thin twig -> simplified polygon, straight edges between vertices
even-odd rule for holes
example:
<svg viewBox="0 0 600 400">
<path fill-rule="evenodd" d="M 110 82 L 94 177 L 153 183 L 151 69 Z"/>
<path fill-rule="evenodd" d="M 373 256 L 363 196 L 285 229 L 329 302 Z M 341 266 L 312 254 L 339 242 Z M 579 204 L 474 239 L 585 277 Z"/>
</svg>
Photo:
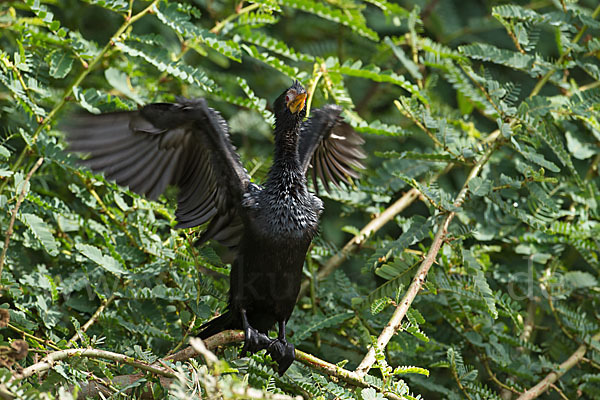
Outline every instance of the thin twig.
<svg viewBox="0 0 600 400">
<path fill-rule="evenodd" d="M 55 350 L 60 350 L 60 348 L 54 344 L 54 342 L 49 339 L 43 339 L 29 333 L 9 323 L 7 327 L 20 334 L 24 337 L 37 341 L 38 343 L 42 343 Z M 28 351 L 35 351 L 35 349 L 31 349 Z"/>
<path fill-rule="evenodd" d="M 559 379 L 567 372 L 581 361 L 587 351 L 589 346 L 585 344 L 581 344 L 577 349 L 570 357 L 559 366 L 557 370 L 551 372 L 536 385 L 522 394 L 517 400 L 529 400 L 537 398 L 547 390 Z M 600 340 L 600 331 L 591 338 L 591 341 L 595 341 Z"/>
<path fill-rule="evenodd" d="M 81 325 L 80 331 L 84 333 L 95 323 L 100 315 L 104 310 L 107 306 L 115 300 L 116 296 L 117 295 L 113 294 L 107 299 L 102 301 L 100 306 L 98 308 L 86 323 L 82 327 Z M 71 338 L 67 344 L 67 347 L 71 347 L 80 336 L 78 331 Z"/>
<path fill-rule="evenodd" d="M 35 171 L 40 167 L 44 160 L 44 158 L 40 157 L 29 172 L 26 177 L 22 185 L 21 191 L 18 198 L 14 208 L 13 208 L 11 217 L 8 228 L 5 235 L 4 247 L 0 256 L 0 289 L 2 288 L 1 281 L 2 273 L 9 244 L 11 235 L 12 235 L 13 231 L 14 224 L 18 210 L 26 194 L 28 184 Z"/>
<path fill-rule="evenodd" d="M 211 33 L 218 34 L 226 25 L 228 23 L 241 16 L 242 15 L 259 8 L 261 4 L 259 3 L 255 3 L 247 6 L 238 10 L 221 21 L 216 24 L 210 31 Z"/>
<path fill-rule="evenodd" d="M 478 353 L 479 358 L 484 366 L 484 367 L 490 378 L 496 385 L 502 389 L 502 391 L 508 393 L 508 396 L 511 396 L 511 392 L 520 396 L 521 392 L 514 388 L 500 381 L 491 369 L 490 365 L 489 365 L 487 357 L 484 355 L 479 355 Z"/>
<path fill-rule="evenodd" d="M 462 384 L 455 368 L 451 368 L 452 375 L 457 384 L 459 388 L 463 393 L 464 395 L 467 400 L 472 400 L 471 396 L 469 394 L 466 389 Z"/>
<path fill-rule="evenodd" d="M 425 258 L 417 271 L 413 280 L 400 304 L 397 307 L 392 317 L 377 339 L 377 348 L 385 349 L 388 343 L 399 328 L 404 317 L 422 286 L 429 270 L 435 260 L 443 242 L 446 237 L 448 228 L 456 213 L 454 211 L 447 214 L 445 218 L 440 222 L 435 236 L 431 246 Z M 457 208 L 461 206 L 465 199 L 468 191 L 468 185 L 472 179 L 478 175 L 482 168 L 487 162 L 496 149 L 496 142 L 494 142 L 471 170 L 453 204 Z M 375 348 L 373 345 L 355 371 L 361 377 L 365 376 L 375 362 Z"/>
<path fill-rule="evenodd" d="M 569 400 L 569 398 L 563 393 L 561 389 L 556 386 L 555 384 L 551 384 L 550 387 L 558 393 L 560 397 L 564 400 Z"/>
</svg>

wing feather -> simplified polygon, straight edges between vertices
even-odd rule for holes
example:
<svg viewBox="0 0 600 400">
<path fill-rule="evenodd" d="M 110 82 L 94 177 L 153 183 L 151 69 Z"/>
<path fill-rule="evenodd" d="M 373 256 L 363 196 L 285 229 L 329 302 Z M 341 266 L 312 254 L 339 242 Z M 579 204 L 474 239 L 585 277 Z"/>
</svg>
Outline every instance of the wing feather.
<svg viewBox="0 0 600 400">
<path fill-rule="evenodd" d="M 330 183 L 339 188 L 341 182 L 349 183 L 349 178 L 358 178 L 359 174 L 355 169 L 365 169 L 361 162 L 366 156 L 362 148 L 364 141 L 341 117 L 341 106 L 327 105 L 322 108 L 313 111 L 311 117 L 302 124 L 299 146 L 299 153 L 301 165 L 305 174 L 312 167 L 311 175 L 316 190 L 317 186 L 316 179 L 318 177 L 328 192 Z"/>
<path fill-rule="evenodd" d="M 211 222 L 208 228 L 201 236 L 201 242 L 215 238 L 230 248 L 237 246 L 241 235 L 241 201 L 250 181 L 229 138 L 227 124 L 219 114 L 208 106 L 203 99 L 178 99 L 177 103 L 152 103 L 137 111 L 79 116 L 73 117 L 65 127 L 68 132 L 69 150 L 90 155 L 82 162 L 94 171 L 104 173 L 106 177 L 152 199 L 157 198 L 170 184 L 179 187 L 178 204 L 176 213 L 177 227 L 183 228 L 196 226 Z"/>
</svg>

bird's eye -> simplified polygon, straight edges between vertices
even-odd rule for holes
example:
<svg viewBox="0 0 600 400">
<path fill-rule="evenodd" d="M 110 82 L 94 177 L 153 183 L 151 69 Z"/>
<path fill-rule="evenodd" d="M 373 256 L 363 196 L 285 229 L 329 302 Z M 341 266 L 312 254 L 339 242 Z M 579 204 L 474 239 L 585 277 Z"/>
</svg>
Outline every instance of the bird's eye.
<svg viewBox="0 0 600 400">
<path fill-rule="evenodd" d="M 296 92 L 292 90 L 289 90 L 287 93 L 285 98 L 286 104 L 288 104 L 294 99 Z"/>
</svg>

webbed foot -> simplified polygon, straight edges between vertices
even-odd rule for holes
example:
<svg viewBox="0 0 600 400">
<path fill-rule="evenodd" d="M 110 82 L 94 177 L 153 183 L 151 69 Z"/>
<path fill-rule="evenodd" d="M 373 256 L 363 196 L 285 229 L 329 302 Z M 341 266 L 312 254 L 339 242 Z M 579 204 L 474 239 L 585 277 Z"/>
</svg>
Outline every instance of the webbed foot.
<svg viewBox="0 0 600 400">
<path fill-rule="evenodd" d="M 278 366 L 278 373 L 281 377 L 291 365 L 295 359 L 295 348 L 293 344 L 289 343 L 284 339 L 283 340 L 279 338 L 271 341 L 273 342 L 267 347 L 267 352 L 273 360 L 277 362 Z"/>
<path fill-rule="evenodd" d="M 246 355 L 249 351 L 252 355 L 253 354 L 263 349 L 267 348 L 271 345 L 274 340 L 270 338 L 265 334 L 260 332 L 248 325 L 244 330 L 245 336 L 244 345 L 242 349 L 242 355 Z"/>
<path fill-rule="evenodd" d="M 252 355 L 253 354 L 261 350 L 269 347 L 274 340 L 270 338 L 265 334 L 260 332 L 251 326 L 248 321 L 245 309 L 241 309 L 241 313 L 243 325 L 243 329 L 245 334 L 244 345 L 242 349 L 242 355 L 246 355 L 249 351 Z"/>
</svg>

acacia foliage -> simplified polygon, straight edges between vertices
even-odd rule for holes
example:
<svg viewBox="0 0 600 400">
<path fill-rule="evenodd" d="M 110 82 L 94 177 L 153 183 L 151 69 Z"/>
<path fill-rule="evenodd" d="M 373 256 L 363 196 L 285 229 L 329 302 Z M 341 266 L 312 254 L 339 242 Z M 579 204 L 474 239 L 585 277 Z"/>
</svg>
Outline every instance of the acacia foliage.
<svg viewBox="0 0 600 400">
<path fill-rule="evenodd" d="M 269 165 L 273 117 L 268 104 L 296 78 L 310 88 L 312 108 L 328 102 L 343 105 L 346 119 L 365 136 L 370 155 L 364 177 L 347 189 L 328 193 L 322 231 L 306 261 L 305 275 L 309 279 L 339 251 L 343 243 L 413 187 L 420 198 L 362 244 L 343 266 L 321 282 L 313 280 L 307 295 L 300 300 L 289 324 L 292 341 L 301 349 L 350 370 L 358 364 L 404 294 L 443 217 L 456 214 L 424 286 L 387 349 L 378 349 L 367 389 L 348 385 L 296 362 L 284 377 L 278 377 L 263 354 L 240 359 L 239 347 L 229 346 L 217 354 L 228 363 L 208 368 L 195 360 L 171 365 L 177 376 L 168 396 L 185 399 L 203 392 L 232 398 L 252 386 L 263 399 L 276 394 L 364 399 L 399 398 L 507 398 L 534 386 L 583 344 L 586 358 L 566 373 L 544 397 L 600 397 L 598 254 L 600 103 L 600 8 L 592 1 L 539 1 L 535 2 L 459 1 L 424 2 L 276 0 L 246 2 L 50 1 L 1 2 L 0 7 L 0 220 L 2 308 L 7 309 L 10 322 L 0 330 L 2 390 L 20 398 L 51 396 L 69 398 L 64 388 L 95 378 L 109 379 L 114 398 L 125 385 L 114 377 L 137 372 L 133 367 L 105 359 L 75 358 L 57 362 L 41 377 L 8 382 L 15 371 L 35 363 L 39 354 L 77 346 L 108 350 L 150 363 L 181 346 L 192 330 L 225 307 L 227 266 L 210 245 L 197 249 L 191 245 L 201 229 L 174 231 L 174 192 L 168 192 L 157 202 L 150 202 L 78 166 L 67 153 L 60 125 L 76 107 L 95 112 L 129 109 L 148 102 L 173 100 L 175 95 L 204 96 L 228 118 L 248 172 L 261 183 Z M 150 388 L 157 399 L 167 395 L 156 376 L 148 373 L 127 388 L 134 398 Z M 31 348 L 25 360 L 17 360 L 10 344 L 24 338 Z M 468 189 L 464 204 L 454 201 L 462 186 Z M 26 176 L 42 157 L 44 161 L 31 177 Z"/>
</svg>

